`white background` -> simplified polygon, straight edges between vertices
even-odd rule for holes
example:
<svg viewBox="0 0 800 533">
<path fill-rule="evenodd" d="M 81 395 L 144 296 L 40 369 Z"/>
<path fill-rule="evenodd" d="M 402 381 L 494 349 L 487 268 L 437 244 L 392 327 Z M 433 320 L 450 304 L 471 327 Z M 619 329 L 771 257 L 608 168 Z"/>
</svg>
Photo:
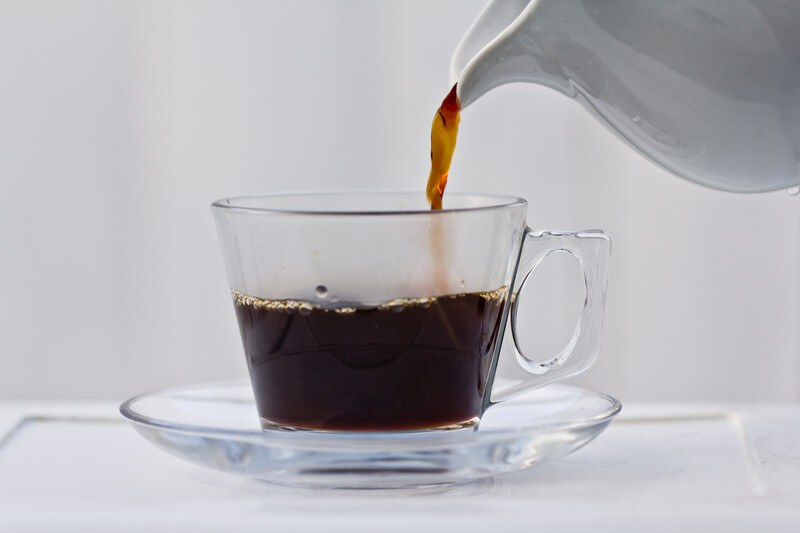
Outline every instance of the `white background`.
<svg viewBox="0 0 800 533">
<path fill-rule="evenodd" d="M 427 177 L 430 119 L 448 88 L 449 56 L 483 1 L 161 1 L 0 1 L 0 398 L 122 398 L 142 391 L 175 384 L 242 375 L 246 372 L 208 203 L 225 195 L 297 189 L 375 186 L 421 190 Z M 631 400 L 800 400 L 800 200 L 781 192 L 748 197 L 706 190 L 666 174 L 623 145 L 574 102 L 547 89 L 518 84 L 497 89 L 465 110 L 448 190 L 515 194 L 529 199 L 529 224 L 540 229 L 604 228 L 614 242 L 603 348 L 596 366 L 573 381 Z M 556 338 L 571 328 L 568 306 L 552 296 L 565 281 L 557 277 L 543 286 L 538 313 Z"/>
</svg>

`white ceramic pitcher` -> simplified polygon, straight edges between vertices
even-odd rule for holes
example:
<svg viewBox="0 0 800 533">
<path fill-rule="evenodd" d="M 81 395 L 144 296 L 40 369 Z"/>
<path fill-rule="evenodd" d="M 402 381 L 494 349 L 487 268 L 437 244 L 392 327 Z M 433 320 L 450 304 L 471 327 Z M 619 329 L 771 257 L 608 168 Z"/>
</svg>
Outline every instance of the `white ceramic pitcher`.
<svg viewBox="0 0 800 533">
<path fill-rule="evenodd" d="M 697 183 L 714 188 L 738 192 L 761 192 L 800 185 L 800 1 L 744 0 L 491 0 L 462 40 L 452 59 L 451 74 L 463 109 L 491 89 L 510 82 L 529 82 L 550 87 L 580 102 L 626 142 L 669 171 Z"/>
</svg>

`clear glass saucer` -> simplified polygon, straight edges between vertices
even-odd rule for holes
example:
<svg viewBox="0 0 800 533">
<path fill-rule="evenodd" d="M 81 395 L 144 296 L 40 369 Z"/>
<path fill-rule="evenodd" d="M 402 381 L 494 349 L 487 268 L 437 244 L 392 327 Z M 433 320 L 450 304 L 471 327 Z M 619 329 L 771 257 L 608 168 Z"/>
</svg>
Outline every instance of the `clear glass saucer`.
<svg viewBox="0 0 800 533">
<path fill-rule="evenodd" d="M 607 395 L 565 385 L 551 385 L 515 399 L 492 406 L 485 413 L 478 429 L 420 432 L 295 432 L 261 429 L 249 382 L 218 382 L 169 389 L 132 398 L 121 405 L 120 411 L 143 437 L 163 451 L 195 464 L 225 472 L 244 475 L 278 484 L 309 488 L 369 489 L 409 489 L 461 483 L 526 469 L 537 464 L 556 459 L 577 450 L 598 436 L 621 410 L 621 402 Z"/>
</svg>

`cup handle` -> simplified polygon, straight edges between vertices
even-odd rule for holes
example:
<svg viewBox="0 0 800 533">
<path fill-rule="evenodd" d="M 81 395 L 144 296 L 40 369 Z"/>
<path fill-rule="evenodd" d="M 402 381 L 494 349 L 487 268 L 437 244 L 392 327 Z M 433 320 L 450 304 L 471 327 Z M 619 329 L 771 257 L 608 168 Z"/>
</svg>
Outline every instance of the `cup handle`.
<svg viewBox="0 0 800 533">
<path fill-rule="evenodd" d="M 584 371 L 594 362 L 599 351 L 603 311 L 605 300 L 608 267 L 611 247 L 609 238 L 601 230 L 589 230 L 578 232 L 548 231 L 534 231 L 527 227 L 511 297 L 510 319 L 517 364 L 527 372 L 526 379 L 499 390 L 496 384 L 492 386 L 491 403 L 496 403 Z M 519 342 L 517 318 L 519 301 L 526 283 L 533 272 L 550 254 L 559 251 L 569 253 L 578 261 L 583 275 L 586 293 L 583 309 L 570 340 L 555 356 L 545 361 L 538 362 L 526 355 Z"/>
</svg>

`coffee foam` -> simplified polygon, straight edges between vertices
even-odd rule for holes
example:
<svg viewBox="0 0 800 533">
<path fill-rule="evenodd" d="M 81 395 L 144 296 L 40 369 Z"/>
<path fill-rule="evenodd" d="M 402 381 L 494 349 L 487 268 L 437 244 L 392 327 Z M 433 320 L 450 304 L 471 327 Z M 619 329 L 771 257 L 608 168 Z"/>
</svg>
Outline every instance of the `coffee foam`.
<svg viewBox="0 0 800 533">
<path fill-rule="evenodd" d="M 345 314 L 355 313 L 358 309 L 402 310 L 403 308 L 420 306 L 429 307 L 438 300 L 449 298 L 463 297 L 466 293 L 431 297 L 420 297 L 398 298 L 375 305 L 355 305 L 351 304 L 337 305 L 333 303 L 320 304 L 302 300 L 284 299 L 271 299 L 252 296 L 235 289 L 230 289 L 235 305 L 253 307 L 258 309 L 306 313 L 315 310 Z M 508 293 L 508 286 L 504 285 L 496 290 L 471 293 L 498 304 L 504 301 Z"/>
</svg>

